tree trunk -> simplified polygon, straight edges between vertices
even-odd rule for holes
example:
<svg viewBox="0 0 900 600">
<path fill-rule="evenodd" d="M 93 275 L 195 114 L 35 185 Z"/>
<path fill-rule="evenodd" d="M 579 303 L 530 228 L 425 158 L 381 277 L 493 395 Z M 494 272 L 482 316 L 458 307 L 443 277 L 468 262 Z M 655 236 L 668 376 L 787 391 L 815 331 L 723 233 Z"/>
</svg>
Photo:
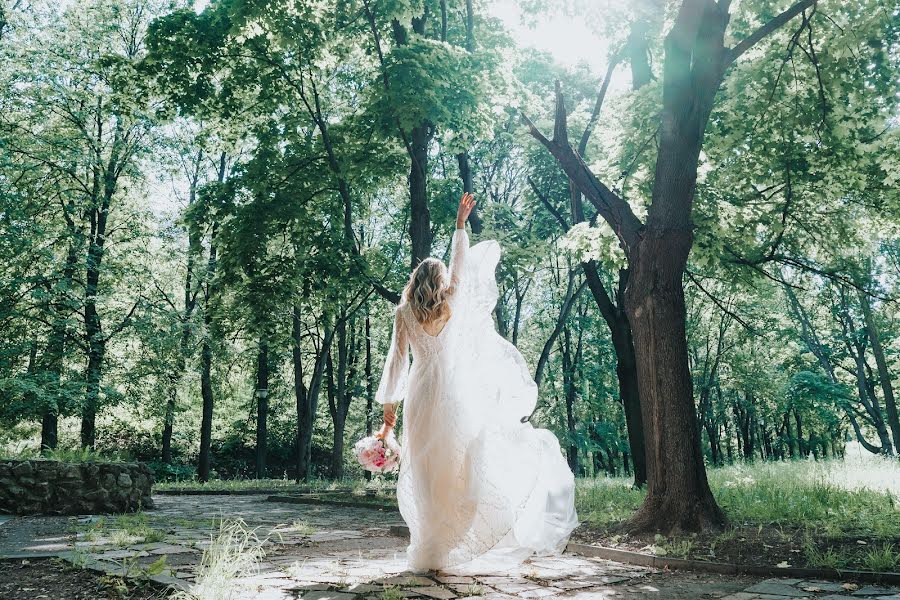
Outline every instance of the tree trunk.
<svg viewBox="0 0 900 600">
<path fill-rule="evenodd" d="M 365 349 L 364 370 L 366 401 L 365 426 L 366 424 L 366 436 L 371 436 L 373 432 L 374 385 L 372 365 L 371 324 L 368 304 L 367 303 L 365 317 Z M 372 479 L 372 473 L 366 469 L 364 478 L 368 481 Z"/>
<path fill-rule="evenodd" d="M 202 482 L 208 481 L 211 465 L 211 441 L 214 401 L 211 377 L 213 323 L 211 302 L 214 294 L 213 280 L 215 275 L 217 264 L 217 245 L 218 221 L 214 219 L 211 225 L 210 246 L 204 284 L 204 332 L 201 350 L 201 362 L 200 366 L 202 407 L 200 443 L 200 448 L 198 460 L 198 479 Z M 227 154 L 223 151 L 220 155 L 217 181 L 220 185 L 225 182 Z"/>
<path fill-rule="evenodd" d="M 634 471 L 634 487 L 641 487 L 647 483 L 644 430 L 640 402 L 640 397 L 634 345 L 631 326 L 624 308 L 624 292 L 629 277 L 627 268 L 620 270 L 618 290 L 616 296 L 619 304 L 614 304 L 604 288 L 595 261 L 582 263 L 588 286 L 603 317 L 606 322 L 610 332 L 616 357 L 616 370 L 620 396 L 623 407 Z"/>
<path fill-rule="evenodd" d="M 99 292 L 99 282 L 104 251 L 107 218 L 109 209 L 109 198 L 105 196 L 103 202 L 91 215 L 91 231 L 87 259 L 84 312 L 85 340 L 88 351 L 85 404 L 83 408 L 81 428 L 81 446 L 87 448 L 94 448 L 96 436 L 96 415 L 98 411 L 102 370 L 106 347 L 106 341 L 103 336 L 102 325 L 97 306 L 97 296 Z"/>
<path fill-rule="evenodd" d="M 298 411 L 298 477 L 308 481 L 312 475 L 311 447 L 319 396 L 325 373 L 327 357 L 330 350 L 334 333 L 330 318 L 323 314 L 324 330 L 320 346 L 318 347 L 309 386 L 303 394 L 297 393 Z M 295 334 L 295 339 L 299 339 L 299 334 Z M 295 354 L 295 365 L 298 360 Z"/>
<path fill-rule="evenodd" d="M 880 385 L 882 389 L 885 406 L 894 446 L 900 455 L 900 419 L 894 394 L 890 372 L 887 364 L 877 325 L 873 316 L 869 299 L 865 292 L 858 292 L 867 333 L 876 363 Z"/>
<path fill-rule="evenodd" d="M 691 242 L 690 228 L 660 230 L 649 226 L 637 248 L 632 251 L 630 280 L 626 295 L 626 308 L 633 333 L 646 446 L 648 489 L 645 501 L 629 523 L 637 530 L 692 531 L 721 527 L 726 519 L 713 498 L 708 484 L 695 417 L 692 381 L 688 365 L 684 296 L 682 277 Z M 662 155 L 658 169 L 666 169 L 666 158 Z"/>
<path fill-rule="evenodd" d="M 576 431 L 575 404 L 576 396 L 574 364 L 573 365 L 569 327 L 563 328 L 562 359 L 566 413 L 566 423 L 569 440 L 567 451 L 568 463 L 573 473 L 577 476 L 579 466 L 576 439 Z"/>
<path fill-rule="evenodd" d="M 269 378 L 269 350 L 267 338 L 263 335 L 260 339 L 257 360 L 256 394 L 257 406 L 256 445 L 256 479 L 262 479 L 266 478 L 267 439 L 268 398 Z"/>
<path fill-rule="evenodd" d="M 304 428 L 308 411 L 308 394 L 303 378 L 302 347 L 302 323 L 300 307 L 295 304 L 292 309 L 292 365 L 293 369 L 297 424 L 296 437 L 296 480 L 298 484 L 307 472 L 304 440 L 306 436 Z"/>
<path fill-rule="evenodd" d="M 42 417 L 41 440 L 41 450 L 54 450 L 58 444 L 58 419 L 64 403 L 64 398 L 61 387 L 66 349 L 70 334 L 67 319 L 71 311 L 65 298 L 53 301 L 54 320 L 44 359 L 44 369 L 50 374 L 52 399 L 46 403 Z M 61 284 L 63 297 L 71 289 L 77 266 L 78 252 L 74 238 L 69 244 Z M 74 223 L 69 215 L 65 214 L 66 220 L 70 228 L 69 234 L 75 236 Z"/>
<path fill-rule="evenodd" d="M 327 362 L 329 377 L 329 408 L 333 423 L 333 439 L 331 473 L 333 479 L 339 480 L 343 478 L 345 429 L 347 416 L 352 399 L 352 382 L 356 376 L 354 367 L 356 354 L 355 349 L 354 331 L 351 323 L 349 335 L 346 314 L 342 314 L 336 326 L 337 334 L 338 365 L 336 371 L 333 367 L 330 354 Z"/>
<path fill-rule="evenodd" d="M 411 267 L 415 268 L 419 263 L 430 255 L 432 239 L 429 204 L 427 192 L 428 147 L 431 136 L 429 125 L 423 125 L 412 129 L 410 136 L 410 147 L 411 165 L 409 177 L 410 201 L 410 221 L 409 228 L 412 250 Z"/>
<path fill-rule="evenodd" d="M 171 447 L 178 389 L 182 377 L 186 369 L 187 358 L 190 351 L 190 344 L 193 328 L 191 320 L 196 304 L 196 293 L 194 287 L 194 273 L 196 256 L 200 254 L 201 249 L 200 228 L 194 223 L 188 223 L 188 242 L 186 271 L 183 294 L 182 330 L 178 357 L 170 375 L 171 389 L 166 406 L 162 439 L 162 462 L 169 465 L 172 461 L 172 452 Z M 191 179 L 188 202 L 188 209 L 195 204 L 200 167 L 204 155 L 201 149 L 197 154 L 194 164 L 194 171 Z"/>
</svg>

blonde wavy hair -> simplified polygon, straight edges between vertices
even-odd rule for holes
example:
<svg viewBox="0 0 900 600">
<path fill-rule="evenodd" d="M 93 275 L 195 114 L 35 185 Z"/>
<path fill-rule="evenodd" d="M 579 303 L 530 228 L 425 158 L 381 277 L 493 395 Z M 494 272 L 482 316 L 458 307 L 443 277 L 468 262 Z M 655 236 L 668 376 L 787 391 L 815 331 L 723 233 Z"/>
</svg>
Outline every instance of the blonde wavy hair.
<svg viewBox="0 0 900 600">
<path fill-rule="evenodd" d="M 409 304 L 416 319 L 423 324 L 440 319 L 448 315 L 449 311 L 448 299 L 450 294 L 448 271 L 443 262 L 434 258 L 426 258 L 414 269 L 404 292 L 405 301 Z"/>
</svg>

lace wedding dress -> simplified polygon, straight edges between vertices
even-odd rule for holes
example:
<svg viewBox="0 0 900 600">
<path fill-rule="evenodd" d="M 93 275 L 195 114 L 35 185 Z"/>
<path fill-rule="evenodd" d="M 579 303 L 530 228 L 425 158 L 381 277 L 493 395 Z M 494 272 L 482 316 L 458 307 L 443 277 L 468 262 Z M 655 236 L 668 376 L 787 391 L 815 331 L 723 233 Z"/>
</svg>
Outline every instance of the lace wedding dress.
<svg viewBox="0 0 900 600">
<path fill-rule="evenodd" d="M 455 292 L 450 301 L 452 315 L 437 336 L 428 335 L 405 302 L 396 309 L 392 341 L 376 400 L 381 404 L 405 401 L 403 412 L 402 456 L 397 493 L 401 512 L 412 537 L 407 551 L 410 568 L 417 571 L 433 569 L 459 573 L 498 572 L 535 554 L 561 553 L 578 522 L 574 507 L 574 480 L 553 433 L 520 421 L 534 410 L 538 391 L 520 352 L 496 332 L 491 314 L 498 297 L 494 272 L 500 256 L 500 246 L 492 240 L 470 247 L 466 231 L 459 229 L 453 236 L 450 271 Z M 414 361 L 409 367 L 409 347 Z"/>
</svg>

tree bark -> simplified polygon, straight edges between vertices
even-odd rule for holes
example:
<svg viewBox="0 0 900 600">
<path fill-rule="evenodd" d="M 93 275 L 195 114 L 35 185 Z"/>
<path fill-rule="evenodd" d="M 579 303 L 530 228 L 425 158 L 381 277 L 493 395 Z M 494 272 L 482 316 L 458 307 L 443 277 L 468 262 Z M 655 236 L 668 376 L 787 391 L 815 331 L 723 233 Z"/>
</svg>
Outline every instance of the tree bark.
<svg viewBox="0 0 900 600">
<path fill-rule="evenodd" d="M 474 193 L 471 170 L 469 159 L 468 151 L 465 150 L 457 155 L 460 177 L 463 184 L 463 192 Z M 475 43 L 474 30 L 474 12 L 472 0 L 466 0 L 465 4 L 466 8 L 466 40 L 465 47 L 468 52 L 474 52 Z M 474 234 L 480 234 L 483 229 L 483 225 L 478 210 L 477 206 L 473 208 L 468 219 Z M 444 35 L 442 40 L 446 41 L 446 35 Z"/>
<path fill-rule="evenodd" d="M 202 483 L 208 480 L 211 467 L 211 441 L 214 400 L 211 377 L 212 357 L 212 342 L 213 332 L 212 301 L 215 289 L 213 280 L 216 272 L 217 262 L 217 236 L 219 224 L 216 217 L 211 221 L 210 246 L 204 282 L 204 331 L 201 349 L 200 371 L 201 381 L 202 413 L 201 420 L 200 447 L 198 461 L 198 478 Z M 225 182 L 227 154 L 223 151 L 220 155 L 217 181 L 221 185 Z"/>
<path fill-rule="evenodd" d="M 57 449 L 58 441 L 58 420 L 65 400 L 61 388 L 66 350 L 70 334 L 67 318 L 71 312 L 70 302 L 66 298 L 72 287 L 77 267 L 78 252 L 75 238 L 76 234 L 74 221 L 68 211 L 64 215 L 72 238 L 68 244 L 66 260 L 61 279 L 61 289 L 62 299 L 55 299 L 53 303 L 54 320 L 44 359 L 44 367 L 51 377 L 51 391 L 54 398 L 45 405 L 41 430 L 41 451 Z"/>
<path fill-rule="evenodd" d="M 430 255 L 432 240 L 430 213 L 427 190 L 428 146 L 431 138 L 430 127 L 425 124 L 412 129 L 410 136 L 410 150 L 411 164 L 409 176 L 410 202 L 410 220 L 409 229 L 412 253 L 411 260 L 411 268 L 415 268 L 419 263 Z"/>
<path fill-rule="evenodd" d="M 204 323 L 204 332 L 200 355 L 200 372 L 202 407 L 200 441 L 200 447 L 198 461 L 198 480 L 204 482 L 208 480 L 210 472 L 212 423 L 214 403 L 211 375 L 212 361 L 212 331 L 213 325 L 211 301 L 213 289 L 211 280 L 215 273 L 216 267 L 216 243 L 217 223 L 213 223 L 209 254 L 206 272 L 203 319 Z"/>
<path fill-rule="evenodd" d="M 257 359 L 256 395 L 257 407 L 256 444 L 256 479 L 262 479 L 266 478 L 267 444 L 268 396 L 269 380 L 269 349 L 267 337 L 264 335 L 260 337 Z"/>
<path fill-rule="evenodd" d="M 333 423 L 333 439 L 331 473 L 333 479 L 339 480 L 343 478 L 345 429 L 347 416 L 352 399 L 352 383 L 355 379 L 356 375 L 354 366 L 356 361 L 354 331 L 351 323 L 349 335 L 348 324 L 344 313 L 336 325 L 337 335 L 338 367 L 334 370 L 330 354 L 327 362 L 329 377 L 329 408 Z"/>
<path fill-rule="evenodd" d="M 324 329 L 321 341 L 317 350 L 309 385 L 303 394 L 297 392 L 298 430 L 298 457 L 297 461 L 298 479 L 309 480 L 312 476 L 311 448 L 320 391 L 324 377 L 327 358 L 333 340 L 334 332 L 330 317 L 323 315 Z M 296 365 L 299 360 L 295 353 L 295 374 L 297 370 Z M 295 340 L 299 339 L 299 333 L 295 331 Z M 298 380 L 295 375 L 295 387 Z"/>
<path fill-rule="evenodd" d="M 589 261 L 582 264 L 588 286 L 609 329 L 616 357 L 616 371 L 621 401 L 623 406 L 634 473 L 634 487 L 641 487 L 647 483 L 647 477 L 643 420 L 641 412 L 635 352 L 631 326 L 624 308 L 624 293 L 628 279 L 628 269 L 620 269 L 617 303 L 613 303 L 601 281 L 595 261 Z"/>
<path fill-rule="evenodd" d="M 900 422 L 890 372 L 887 364 L 883 347 L 881 343 L 878 327 L 873 315 L 868 295 L 860 290 L 858 293 L 863 314 L 867 333 L 876 363 L 880 385 L 882 389 L 884 402 L 893 440 L 893 446 L 900 452 Z"/>
</svg>

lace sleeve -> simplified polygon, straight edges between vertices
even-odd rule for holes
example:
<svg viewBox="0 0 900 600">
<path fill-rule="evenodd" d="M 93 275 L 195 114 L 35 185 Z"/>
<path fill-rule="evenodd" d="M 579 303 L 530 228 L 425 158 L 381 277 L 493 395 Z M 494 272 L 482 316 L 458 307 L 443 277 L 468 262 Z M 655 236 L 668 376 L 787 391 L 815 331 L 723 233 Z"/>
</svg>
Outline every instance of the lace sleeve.
<svg viewBox="0 0 900 600">
<path fill-rule="evenodd" d="M 451 244 L 450 272 L 451 282 L 451 289 L 456 290 L 460 284 L 461 275 L 465 268 L 466 257 L 469 247 L 469 241 L 467 233 L 465 229 L 457 229 L 453 236 Z"/>
<path fill-rule="evenodd" d="M 409 369 L 409 354 L 408 350 L 409 342 L 405 325 L 399 307 L 395 312 L 392 338 L 386 359 L 380 383 L 375 399 L 377 403 L 382 404 L 400 403 L 404 399 L 406 392 L 407 377 Z"/>
</svg>

